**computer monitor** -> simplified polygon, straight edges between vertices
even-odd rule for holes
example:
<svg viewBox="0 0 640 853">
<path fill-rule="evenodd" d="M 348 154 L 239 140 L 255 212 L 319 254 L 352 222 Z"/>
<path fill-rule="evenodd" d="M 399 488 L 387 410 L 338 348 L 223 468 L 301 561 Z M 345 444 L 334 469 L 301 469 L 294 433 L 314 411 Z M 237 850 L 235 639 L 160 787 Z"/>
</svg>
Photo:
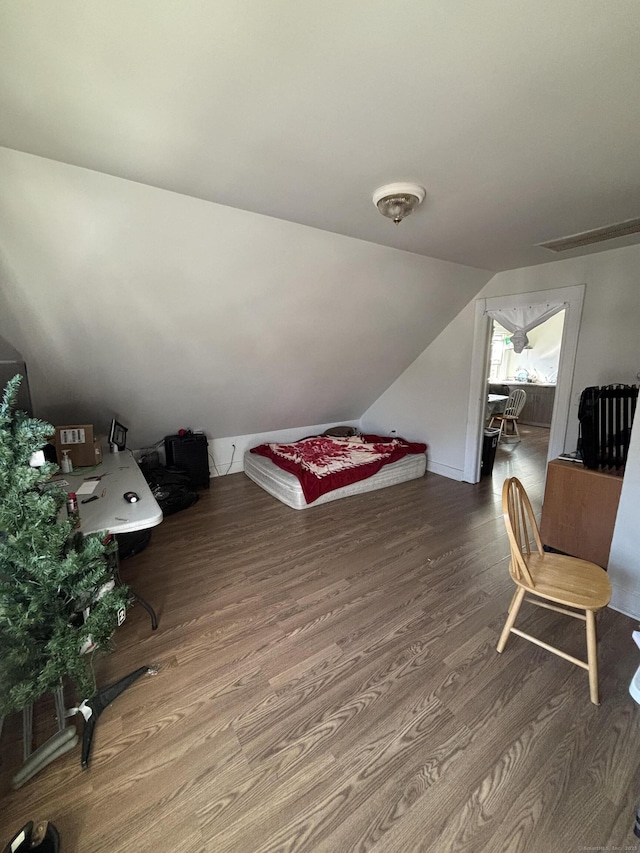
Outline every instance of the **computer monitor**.
<svg viewBox="0 0 640 853">
<path fill-rule="evenodd" d="M 118 452 L 126 449 L 127 428 L 125 427 L 115 419 L 112 419 L 110 427 L 108 440 L 111 452 Z"/>
</svg>

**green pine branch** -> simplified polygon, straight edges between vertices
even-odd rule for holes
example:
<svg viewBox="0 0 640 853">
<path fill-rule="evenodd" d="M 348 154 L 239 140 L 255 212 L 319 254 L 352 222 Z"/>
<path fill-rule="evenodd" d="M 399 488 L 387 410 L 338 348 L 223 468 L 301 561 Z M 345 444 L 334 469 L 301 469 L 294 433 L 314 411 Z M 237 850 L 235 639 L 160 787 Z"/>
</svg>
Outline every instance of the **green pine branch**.
<svg viewBox="0 0 640 853">
<path fill-rule="evenodd" d="M 105 546 L 103 534 L 84 536 L 74 533 L 70 521 L 58 518 L 67 494 L 50 481 L 59 468 L 51 463 L 33 469 L 29 463 L 34 452 L 43 448 L 54 431 L 52 425 L 15 410 L 20 377 L 16 376 L 7 384 L 0 407 L 0 649 L 0 717 L 20 708 L 60 685 L 66 677 L 74 683 L 79 696 L 86 698 L 96 692 L 89 655 L 79 654 L 83 644 L 90 639 L 97 648 L 106 650 L 118 620 L 118 613 L 130 603 L 129 591 L 122 586 L 104 590 L 104 586 L 112 577 L 108 558 L 117 546 L 114 540 Z"/>
</svg>

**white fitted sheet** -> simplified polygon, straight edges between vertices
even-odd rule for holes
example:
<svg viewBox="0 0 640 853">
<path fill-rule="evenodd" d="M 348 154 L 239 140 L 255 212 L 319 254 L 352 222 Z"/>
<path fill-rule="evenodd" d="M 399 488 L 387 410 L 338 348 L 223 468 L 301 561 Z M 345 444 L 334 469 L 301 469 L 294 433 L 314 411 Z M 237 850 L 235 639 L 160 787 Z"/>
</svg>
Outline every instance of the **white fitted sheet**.
<svg viewBox="0 0 640 853">
<path fill-rule="evenodd" d="M 423 476 L 426 469 L 426 454 L 410 454 L 396 462 L 385 465 L 374 476 L 331 491 L 324 494 L 310 504 L 306 503 L 300 483 L 296 476 L 280 468 L 269 459 L 247 451 L 244 455 L 244 472 L 253 481 L 270 494 L 293 509 L 306 509 L 348 496 L 360 494 L 393 485 Z"/>
</svg>

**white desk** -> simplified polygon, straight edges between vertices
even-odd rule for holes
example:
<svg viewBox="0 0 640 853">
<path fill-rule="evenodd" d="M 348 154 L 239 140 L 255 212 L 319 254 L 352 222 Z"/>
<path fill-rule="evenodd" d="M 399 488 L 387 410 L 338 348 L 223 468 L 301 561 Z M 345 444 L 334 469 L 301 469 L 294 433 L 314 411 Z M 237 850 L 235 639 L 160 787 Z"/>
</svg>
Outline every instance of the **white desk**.
<svg viewBox="0 0 640 853">
<path fill-rule="evenodd" d="M 102 463 L 94 468 L 88 469 L 77 469 L 71 474 L 58 474 L 54 480 L 65 480 L 70 484 L 64 488 L 69 492 L 77 492 L 84 481 L 92 477 L 101 477 L 92 494 L 78 494 L 78 501 L 81 523 L 79 531 L 84 534 L 105 531 L 114 534 L 138 531 L 159 525 L 163 519 L 163 514 L 131 452 L 127 450 L 112 454 L 107 450 L 104 454 Z M 140 500 L 134 503 L 129 503 L 123 498 L 124 492 L 136 492 Z M 81 502 L 95 495 L 98 499 L 85 503 Z M 64 506 L 61 513 L 66 513 Z"/>
<path fill-rule="evenodd" d="M 115 534 L 129 533 L 146 529 L 159 525 L 163 519 L 163 514 L 131 452 L 127 450 L 118 453 L 104 452 L 102 464 L 91 468 L 79 469 L 70 474 L 58 474 L 54 481 L 67 481 L 69 485 L 64 487 L 67 492 L 76 492 L 81 523 L 77 531 L 85 535 L 100 532 Z M 146 600 L 132 591 L 135 598 L 150 615 L 153 630 L 157 629 L 158 622 L 155 610 Z M 86 481 L 96 477 L 101 477 L 91 494 L 77 494 L 79 488 Z M 135 492 L 139 499 L 133 504 L 124 499 L 125 492 Z M 115 566 L 116 580 L 120 583 L 119 563 L 118 559 Z M 66 509 L 63 505 L 60 512 L 60 518 L 66 518 Z M 95 495 L 97 499 L 82 503 Z"/>
</svg>

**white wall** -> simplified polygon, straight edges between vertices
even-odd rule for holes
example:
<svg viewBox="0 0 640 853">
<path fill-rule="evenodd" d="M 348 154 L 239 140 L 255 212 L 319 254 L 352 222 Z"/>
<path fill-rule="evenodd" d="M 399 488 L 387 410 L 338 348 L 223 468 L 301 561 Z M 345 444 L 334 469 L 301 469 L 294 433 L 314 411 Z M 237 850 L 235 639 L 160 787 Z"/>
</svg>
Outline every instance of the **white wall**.
<svg viewBox="0 0 640 853">
<path fill-rule="evenodd" d="M 0 333 L 26 357 L 36 413 L 56 423 L 91 422 L 102 431 L 114 415 L 128 425 L 133 447 L 148 445 L 180 428 L 200 429 L 215 439 L 354 420 L 379 396 L 490 278 L 491 273 L 440 261 L 197 199 L 0 147 Z M 370 204 L 370 216 L 380 216 Z"/>
<path fill-rule="evenodd" d="M 361 428 L 371 431 L 382 430 L 397 422 L 406 436 L 425 441 L 429 446 L 429 469 L 461 480 L 463 474 L 471 359 L 473 342 L 475 298 L 480 298 L 540 291 L 586 283 L 585 299 L 579 338 L 565 451 L 575 449 L 578 433 L 577 411 L 580 391 L 587 386 L 620 382 L 633 384 L 640 369 L 640 349 L 638 345 L 638 330 L 640 326 L 640 245 L 496 274 L 426 349 L 361 417 Z"/>
<path fill-rule="evenodd" d="M 360 427 L 365 432 L 386 433 L 393 429 L 409 440 L 422 441 L 428 444 L 428 470 L 462 480 L 469 388 L 469 372 L 471 353 L 474 314 L 473 303 L 469 303 L 451 323 L 388 390 L 361 416 Z"/>
</svg>

